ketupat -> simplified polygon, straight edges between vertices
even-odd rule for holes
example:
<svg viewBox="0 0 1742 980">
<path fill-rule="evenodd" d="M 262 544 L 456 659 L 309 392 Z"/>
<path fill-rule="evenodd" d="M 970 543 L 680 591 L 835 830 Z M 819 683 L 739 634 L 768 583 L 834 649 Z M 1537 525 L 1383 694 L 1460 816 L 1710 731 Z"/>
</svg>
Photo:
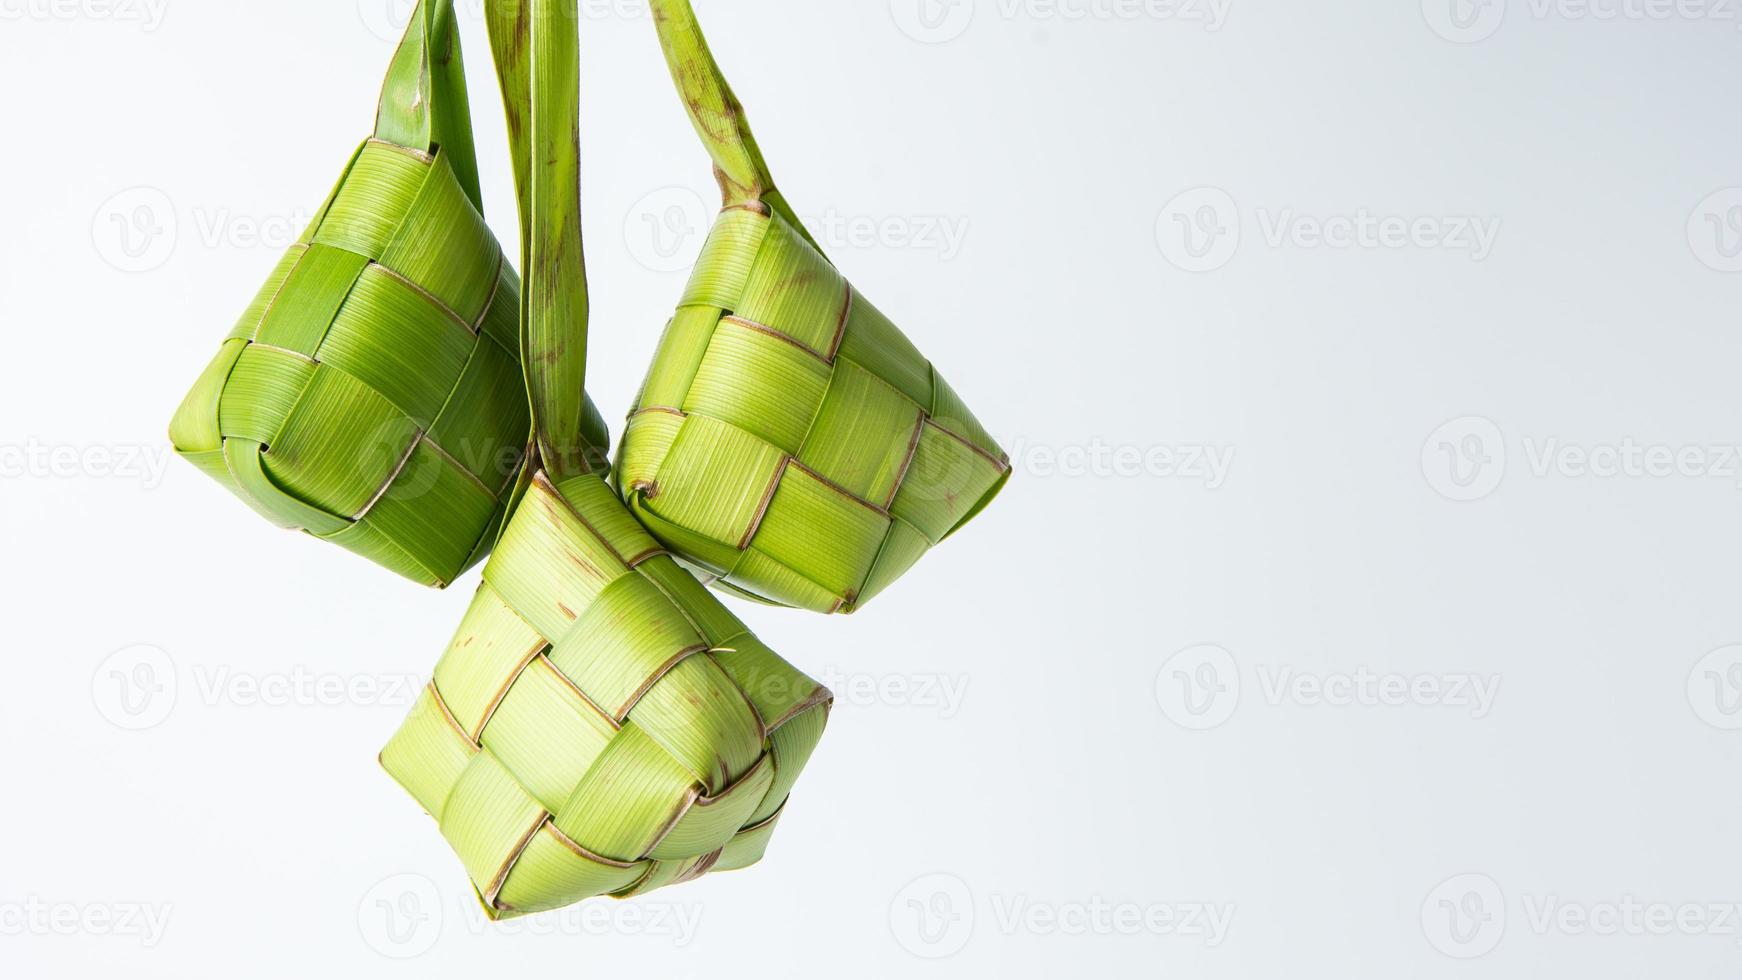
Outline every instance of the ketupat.
<svg viewBox="0 0 1742 980">
<path fill-rule="evenodd" d="M 274 522 L 339 544 L 422 584 L 445 586 L 485 555 L 498 530 L 519 470 L 529 424 L 517 335 L 520 283 L 481 216 L 477 171 L 452 0 L 419 0 L 383 87 L 375 135 L 361 146 L 308 229 L 285 255 L 175 414 L 170 433 L 176 450 Z M 600 456 L 609 440 L 602 419 L 588 404 L 584 443 Z"/>
<path fill-rule="evenodd" d="M 486 9 L 514 147 L 528 288 L 521 335 L 535 426 L 531 464 L 517 505 L 483 573 L 483 583 L 428 688 L 380 757 L 383 767 L 429 811 L 460 858 L 489 916 L 499 918 L 558 908 L 598 894 L 625 896 L 760 860 L 794 782 L 824 731 L 830 694 L 765 647 L 641 528 L 579 445 L 579 387 L 585 373 L 586 297 L 579 222 L 576 0 L 490 0 Z"/>
<path fill-rule="evenodd" d="M 831 695 L 770 651 L 641 529 L 601 478 L 582 474 L 556 484 L 541 472 L 527 491 L 484 571 L 484 583 L 411 715 L 380 756 L 382 765 L 439 823 L 491 918 L 556 909 L 599 894 L 627 897 L 716 870 L 739 869 L 760 860 L 792 787 L 824 730 Z"/>
<path fill-rule="evenodd" d="M 713 159 L 725 204 L 708 238 L 680 304 L 665 332 L 622 437 L 615 480 L 637 517 L 681 558 L 723 587 L 751 598 L 824 612 L 852 612 L 903 574 L 931 547 L 953 533 L 990 502 L 1010 476 L 1009 459 L 945 381 L 904 335 L 836 271 L 776 189 L 740 106 L 711 55 L 687 0 L 651 0 L 662 46 L 693 123 Z"/>
</svg>

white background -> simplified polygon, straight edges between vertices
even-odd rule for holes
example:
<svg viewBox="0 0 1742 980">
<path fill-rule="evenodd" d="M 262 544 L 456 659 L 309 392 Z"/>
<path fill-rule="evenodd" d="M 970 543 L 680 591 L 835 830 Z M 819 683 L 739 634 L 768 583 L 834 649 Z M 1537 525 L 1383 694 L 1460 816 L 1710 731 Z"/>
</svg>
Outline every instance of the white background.
<svg viewBox="0 0 1742 980">
<path fill-rule="evenodd" d="M 1649 3 L 1014 0 L 697 1 L 782 185 L 851 278 L 914 337 L 1013 454 L 1017 475 L 998 504 L 857 617 L 739 609 L 768 641 L 837 689 L 839 708 L 763 866 L 649 896 L 501 926 L 484 925 L 437 829 L 374 763 L 465 606 L 476 573 L 446 594 L 418 590 L 337 549 L 271 528 L 167 450 L 164 427 L 180 396 L 367 131 L 402 3 L 199 0 L 0 0 L 0 325 L 0 511 L 8 633 L 0 695 L 0 974 L 147 978 L 549 976 L 687 978 L 943 977 L 1735 977 L 1741 964 L 1742 640 L 1735 547 L 1742 500 L 1736 312 L 1742 296 L 1742 14 L 1724 2 Z M 585 1 L 586 225 L 594 298 L 592 392 L 621 419 L 705 228 L 712 184 L 638 3 Z M 461 0 L 490 219 L 512 241 L 512 193 L 478 0 Z"/>
</svg>

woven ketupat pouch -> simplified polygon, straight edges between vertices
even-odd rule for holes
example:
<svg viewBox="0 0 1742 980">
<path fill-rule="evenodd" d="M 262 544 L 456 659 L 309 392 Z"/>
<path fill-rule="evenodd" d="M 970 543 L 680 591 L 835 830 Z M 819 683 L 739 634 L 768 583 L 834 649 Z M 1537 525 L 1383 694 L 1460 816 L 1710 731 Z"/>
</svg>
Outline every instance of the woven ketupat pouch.
<svg viewBox="0 0 1742 980">
<path fill-rule="evenodd" d="M 602 480 L 581 475 L 557 487 L 541 476 L 529 489 L 484 571 L 484 581 L 424 695 L 381 756 L 384 767 L 435 817 L 493 918 L 548 910 L 601 894 L 626 897 L 716 870 L 743 868 L 761 859 L 789 793 L 825 728 L 830 694 L 770 651 L 641 529 Z"/>
<path fill-rule="evenodd" d="M 484 555 L 499 528 L 530 427 L 518 345 L 519 281 L 479 212 L 476 167 L 450 0 L 418 5 L 383 91 L 377 134 L 360 147 L 308 229 L 286 253 L 184 400 L 170 427 L 176 450 L 274 522 L 334 542 L 422 583 L 444 587 Z M 589 405 L 588 440 L 599 453 L 608 442 L 603 421 Z"/>
<path fill-rule="evenodd" d="M 668 324 L 623 435 L 615 479 L 637 517 L 684 560 L 726 588 L 765 601 L 826 612 L 851 612 L 905 573 L 926 551 L 961 527 L 995 497 L 1010 475 L 1008 458 L 960 398 L 902 332 L 834 268 L 775 189 L 737 101 L 714 63 L 686 0 L 653 0 L 662 43 L 697 131 L 710 149 L 726 199 L 675 315 Z"/>
<path fill-rule="evenodd" d="M 824 730 L 831 695 L 766 648 L 640 526 L 581 446 L 580 397 L 586 362 L 587 299 L 579 221 L 576 0 L 489 0 L 486 10 L 509 117 L 522 215 L 522 247 L 529 280 L 520 337 L 534 423 L 530 464 L 515 509 L 483 573 L 483 583 L 424 695 L 381 755 L 382 765 L 436 818 L 492 918 L 549 910 L 595 895 L 626 896 L 760 860 L 792 787 Z"/>
</svg>

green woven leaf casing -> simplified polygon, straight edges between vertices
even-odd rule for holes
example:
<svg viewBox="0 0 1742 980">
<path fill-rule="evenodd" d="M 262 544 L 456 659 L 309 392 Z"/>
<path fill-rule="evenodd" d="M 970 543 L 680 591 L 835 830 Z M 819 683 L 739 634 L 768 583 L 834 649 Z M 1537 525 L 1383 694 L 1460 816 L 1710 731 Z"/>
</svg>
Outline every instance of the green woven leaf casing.
<svg viewBox="0 0 1742 980">
<path fill-rule="evenodd" d="M 446 586 L 487 553 L 511 495 L 530 427 L 518 336 L 520 283 L 481 215 L 457 49 L 432 65 L 429 51 L 451 32 L 451 6 L 422 3 L 398 54 L 383 96 L 378 135 L 361 145 L 304 235 L 290 247 L 177 410 L 169 434 L 177 451 L 275 523 L 334 542 L 425 585 Z M 588 403 L 586 436 L 601 458 L 608 439 L 603 420 Z M 380 132 L 419 132 L 433 142 L 422 149 L 379 138 Z M 432 144 L 446 134 L 454 148 Z"/>
<path fill-rule="evenodd" d="M 483 572 L 483 583 L 424 694 L 381 754 L 381 764 L 439 823 L 492 919 L 535 913 L 601 895 L 628 897 L 717 870 L 742 868 L 760 860 L 794 783 L 824 730 L 832 695 L 763 645 L 640 527 L 601 478 L 584 474 L 555 485 L 541 471 L 534 478 Z"/>
<path fill-rule="evenodd" d="M 618 485 L 634 512 L 662 542 L 730 590 L 766 601 L 824 612 L 852 612 L 908 570 L 927 550 L 960 528 L 996 495 L 1010 476 L 1009 459 L 928 360 L 779 213 L 745 205 L 723 210 L 708 239 L 676 315 L 668 325 L 623 436 L 618 459 Z"/>
<path fill-rule="evenodd" d="M 724 209 L 710 234 L 680 305 L 666 330 L 621 439 L 617 482 L 632 510 L 665 545 L 732 591 L 766 601 L 824 612 L 852 612 L 900 576 L 929 549 L 966 523 L 998 493 L 1010 475 L 1009 458 L 915 346 L 835 269 L 779 212 L 750 205 Z"/>
<path fill-rule="evenodd" d="M 1011 475 L 1008 457 L 941 376 L 904 334 L 836 270 L 776 188 L 740 104 L 719 70 L 687 0 L 651 0 L 661 44 L 693 125 L 712 158 L 725 201 L 674 316 L 667 326 L 622 437 L 615 480 L 627 503 L 653 534 L 716 585 L 750 598 L 823 612 L 852 612 L 906 572 L 929 549 L 960 528 L 994 498 Z"/>
</svg>

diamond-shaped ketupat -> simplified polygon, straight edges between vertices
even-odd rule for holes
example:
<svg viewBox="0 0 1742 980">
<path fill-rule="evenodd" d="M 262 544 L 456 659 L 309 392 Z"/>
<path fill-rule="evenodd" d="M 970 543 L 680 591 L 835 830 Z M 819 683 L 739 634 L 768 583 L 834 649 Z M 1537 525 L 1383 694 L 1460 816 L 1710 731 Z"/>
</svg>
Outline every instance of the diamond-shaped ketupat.
<svg viewBox="0 0 1742 980">
<path fill-rule="evenodd" d="M 444 587 L 486 554 L 501 524 L 530 426 L 518 337 L 520 283 L 480 213 L 474 152 L 451 2 L 420 4 L 395 59 L 382 99 L 377 134 L 361 146 L 301 239 L 291 246 L 184 400 L 170 427 L 176 450 L 274 522 L 334 542 L 418 582 Z M 587 441 L 601 454 L 608 441 L 603 421 L 589 403 Z"/>
<path fill-rule="evenodd" d="M 483 583 L 423 696 L 382 754 L 382 765 L 436 818 L 492 918 L 555 909 L 598 894 L 626 897 L 717 870 L 739 869 L 760 860 L 794 783 L 824 731 L 830 693 L 776 656 L 650 538 L 600 478 L 580 475 L 556 486 L 541 474 L 532 483 L 484 571 Z"/>
<path fill-rule="evenodd" d="M 737 101 L 718 70 L 686 0 L 653 0 L 661 40 L 694 125 L 711 153 L 726 199 L 675 314 L 662 338 L 623 436 L 616 479 L 632 510 L 663 543 L 723 588 L 760 600 L 826 612 L 851 612 L 899 578 L 928 550 L 965 524 L 994 498 L 1011 474 L 1008 458 L 948 384 L 903 333 L 836 271 L 775 188 Z"/>
</svg>

